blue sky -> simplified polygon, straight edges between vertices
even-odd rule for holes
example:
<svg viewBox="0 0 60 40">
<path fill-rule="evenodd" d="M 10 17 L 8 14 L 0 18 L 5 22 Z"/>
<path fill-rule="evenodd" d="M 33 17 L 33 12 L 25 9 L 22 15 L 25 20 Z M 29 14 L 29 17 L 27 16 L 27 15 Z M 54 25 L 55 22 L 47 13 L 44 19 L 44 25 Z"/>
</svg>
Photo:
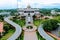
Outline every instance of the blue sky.
<svg viewBox="0 0 60 40">
<path fill-rule="evenodd" d="M 15 0 L 0 0 L 0 9 L 13 9 L 19 7 L 17 8 L 26 8 L 27 5 L 29 5 L 33 8 L 60 8 L 60 0 L 17 0 L 19 1 Z M 17 5 L 18 3 L 18 6 Z"/>
</svg>

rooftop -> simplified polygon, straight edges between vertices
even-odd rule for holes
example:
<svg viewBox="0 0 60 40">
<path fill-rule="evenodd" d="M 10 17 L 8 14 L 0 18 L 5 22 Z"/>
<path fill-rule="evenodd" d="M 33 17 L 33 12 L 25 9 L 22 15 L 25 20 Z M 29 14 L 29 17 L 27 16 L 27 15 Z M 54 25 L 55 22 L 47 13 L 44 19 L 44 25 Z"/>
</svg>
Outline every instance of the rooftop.
<svg viewBox="0 0 60 40">
<path fill-rule="evenodd" d="M 0 32 L 3 32 L 3 22 L 0 22 Z"/>
</svg>

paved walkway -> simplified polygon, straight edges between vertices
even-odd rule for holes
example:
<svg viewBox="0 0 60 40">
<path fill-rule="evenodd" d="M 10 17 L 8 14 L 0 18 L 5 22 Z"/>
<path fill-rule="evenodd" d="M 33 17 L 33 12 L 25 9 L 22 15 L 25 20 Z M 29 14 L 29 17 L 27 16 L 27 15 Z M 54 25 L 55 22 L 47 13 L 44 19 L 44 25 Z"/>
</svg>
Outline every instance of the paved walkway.
<svg viewBox="0 0 60 40">
<path fill-rule="evenodd" d="M 22 31 L 21 27 L 19 27 L 21 26 L 17 24 L 10 20 L 9 18 L 11 18 L 11 16 L 4 18 L 5 21 L 10 24 L 14 27 L 15 27 L 16 30 L 15 31 L 13 35 L 6 40 L 16 40 L 20 35 Z"/>
<path fill-rule="evenodd" d="M 26 25 L 30 25 L 33 24 L 33 19 L 32 15 L 26 15 L 25 20 L 26 18 Z M 28 23 L 29 22 L 31 23 Z"/>
<path fill-rule="evenodd" d="M 23 27 L 24 33 L 24 40 L 38 40 L 36 32 L 37 27 L 33 25 L 31 26 L 34 28 L 30 29 L 26 28 L 26 27 L 27 26 Z"/>
<path fill-rule="evenodd" d="M 24 34 L 24 40 L 38 40 L 37 36 L 36 31 L 30 32 L 25 31 Z"/>
</svg>

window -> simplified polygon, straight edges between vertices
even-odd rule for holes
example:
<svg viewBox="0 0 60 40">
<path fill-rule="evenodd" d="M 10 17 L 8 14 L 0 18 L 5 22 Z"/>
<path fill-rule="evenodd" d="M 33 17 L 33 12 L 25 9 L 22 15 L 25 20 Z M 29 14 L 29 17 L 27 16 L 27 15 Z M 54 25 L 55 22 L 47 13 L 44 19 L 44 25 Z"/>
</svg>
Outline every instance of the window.
<svg viewBox="0 0 60 40">
<path fill-rule="evenodd" d="M 31 24 L 31 22 L 27 22 L 30 24 Z"/>
<path fill-rule="evenodd" d="M 24 13 L 34 13 L 34 11 L 24 11 Z"/>
</svg>

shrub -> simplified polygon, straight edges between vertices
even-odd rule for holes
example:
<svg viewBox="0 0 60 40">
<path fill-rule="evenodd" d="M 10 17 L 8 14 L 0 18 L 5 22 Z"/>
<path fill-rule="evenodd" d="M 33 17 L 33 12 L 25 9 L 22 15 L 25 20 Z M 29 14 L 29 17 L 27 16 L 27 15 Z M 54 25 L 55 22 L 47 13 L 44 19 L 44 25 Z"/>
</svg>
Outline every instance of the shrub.
<svg viewBox="0 0 60 40">
<path fill-rule="evenodd" d="M 57 23 L 58 23 L 58 21 L 53 19 L 48 19 L 50 20 L 47 20 L 43 22 L 43 26 L 44 30 L 49 31 L 55 30 L 58 26 L 59 27 Z"/>
<path fill-rule="evenodd" d="M 32 29 L 34 27 L 31 26 L 27 26 L 28 29 Z"/>
</svg>

